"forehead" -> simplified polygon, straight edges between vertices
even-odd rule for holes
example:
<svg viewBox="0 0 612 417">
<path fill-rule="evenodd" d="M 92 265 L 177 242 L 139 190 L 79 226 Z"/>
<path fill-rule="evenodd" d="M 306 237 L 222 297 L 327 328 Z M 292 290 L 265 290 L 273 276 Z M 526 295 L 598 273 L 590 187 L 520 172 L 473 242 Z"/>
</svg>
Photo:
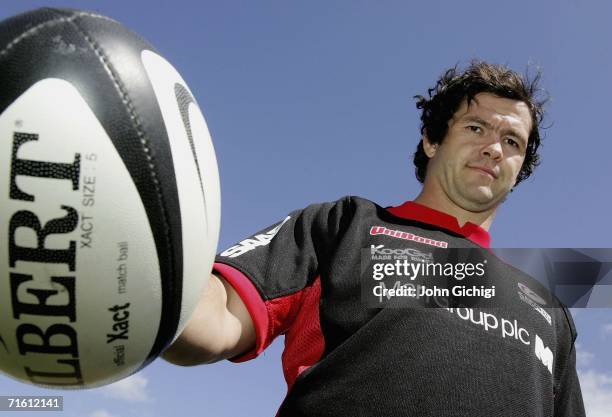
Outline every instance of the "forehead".
<svg viewBox="0 0 612 417">
<path fill-rule="evenodd" d="M 531 114 L 527 105 L 525 102 L 507 98 L 500 97 L 490 93 L 478 93 L 469 104 L 465 98 L 462 103 L 453 116 L 455 122 L 470 116 L 477 116 L 495 125 L 507 126 L 519 131 L 520 129 L 527 139 L 531 131 L 532 125 Z"/>
</svg>

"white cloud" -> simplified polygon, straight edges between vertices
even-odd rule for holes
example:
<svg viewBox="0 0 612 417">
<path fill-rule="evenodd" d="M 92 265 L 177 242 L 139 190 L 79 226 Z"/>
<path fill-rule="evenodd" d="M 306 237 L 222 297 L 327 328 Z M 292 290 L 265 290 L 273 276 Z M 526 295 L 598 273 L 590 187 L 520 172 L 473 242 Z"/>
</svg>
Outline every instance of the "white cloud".
<svg viewBox="0 0 612 417">
<path fill-rule="evenodd" d="M 612 408 L 612 375 L 589 370 L 589 371 L 579 373 L 580 382 L 587 416 L 592 417 L 610 417 L 610 411 Z"/>
<path fill-rule="evenodd" d="M 109 385 L 107 387 L 103 388 L 105 395 L 115 398 L 128 401 L 143 402 L 150 401 L 150 397 L 146 389 L 148 381 L 145 377 L 140 374 L 134 374 L 134 375 Z"/>
<path fill-rule="evenodd" d="M 119 417 L 117 416 L 106 411 L 107 410 L 100 409 L 90 413 L 88 417 Z"/>
<path fill-rule="evenodd" d="M 583 368 L 589 366 L 594 358 L 595 355 L 593 353 L 583 350 L 579 344 L 576 344 L 576 356 L 577 368 Z"/>
<path fill-rule="evenodd" d="M 609 323 L 602 326 L 602 332 L 606 335 L 612 335 L 612 323 Z"/>
</svg>

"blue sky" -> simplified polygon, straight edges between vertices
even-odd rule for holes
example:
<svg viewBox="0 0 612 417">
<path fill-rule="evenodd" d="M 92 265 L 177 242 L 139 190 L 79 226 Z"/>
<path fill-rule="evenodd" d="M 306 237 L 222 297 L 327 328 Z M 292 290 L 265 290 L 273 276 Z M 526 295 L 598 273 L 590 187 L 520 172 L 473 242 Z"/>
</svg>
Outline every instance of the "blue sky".
<svg viewBox="0 0 612 417">
<path fill-rule="evenodd" d="M 410 159 L 418 140 L 418 115 L 411 96 L 424 93 L 446 68 L 476 57 L 507 65 L 522 72 L 528 63 L 543 68 L 543 85 L 551 95 L 541 163 L 533 178 L 518 187 L 500 211 L 491 230 L 495 247 L 611 247 L 610 195 L 612 136 L 606 124 L 612 117 L 608 98 L 612 96 L 612 56 L 610 51 L 612 4 L 603 0 L 584 2 L 573 0 L 531 2 L 449 1 L 293 1 L 44 1 L 2 1 L 0 19 L 44 4 L 93 10 L 119 20 L 151 42 L 181 72 L 202 107 L 212 133 L 219 162 L 222 196 L 222 223 L 220 249 L 284 217 L 287 212 L 310 203 L 336 199 L 347 194 L 360 195 L 387 206 L 414 198 L 419 190 Z M 65 416 L 109 417 L 142 416 L 273 416 L 286 392 L 280 364 L 282 341 L 277 341 L 259 359 L 239 365 L 224 363 L 194 368 L 178 368 L 159 360 L 132 378 L 103 389 L 65 393 Z M 579 334 L 578 361 L 589 417 L 608 416 L 612 406 L 612 310 L 586 310 L 574 311 Z M 1 394 L 49 393 L 1 377 Z"/>
</svg>

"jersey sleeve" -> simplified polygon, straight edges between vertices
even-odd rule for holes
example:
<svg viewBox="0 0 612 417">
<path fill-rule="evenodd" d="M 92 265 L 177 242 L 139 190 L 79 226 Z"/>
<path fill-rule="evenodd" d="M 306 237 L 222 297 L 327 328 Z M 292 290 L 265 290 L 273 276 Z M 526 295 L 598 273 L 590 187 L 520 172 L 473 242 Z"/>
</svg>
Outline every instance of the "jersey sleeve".
<svg viewBox="0 0 612 417">
<path fill-rule="evenodd" d="M 585 412 L 581 390 L 576 368 L 576 356 L 575 341 L 577 337 L 577 333 L 575 327 L 570 311 L 564 305 L 563 310 L 569 329 L 569 338 L 567 358 L 562 366 L 561 376 L 555 390 L 555 408 L 554 417 L 585 417 Z"/>
<path fill-rule="evenodd" d="M 346 197 L 335 202 L 312 205 L 300 210 L 293 211 L 281 221 L 222 251 L 215 259 L 214 271 L 228 281 L 240 296 L 250 314 L 254 324 L 256 333 L 256 344 L 253 350 L 231 360 L 235 362 L 242 362 L 256 357 L 279 335 L 287 331 L 299 311 L 302 300 L 315 279 L 328 264 L 335 243 L 339 238 L 351 214 L 351 197 Z"/>
<path fill-rule="evenodd" d="M 555 397 L 555 417 L 585 417 L 585 412 L 581 390 L 579 381 L 575 366 L 576 354 L 575 349 L 572 349 L 570 357 L 570 364 L 563 377 L 560 385 Z"/>
</svg>

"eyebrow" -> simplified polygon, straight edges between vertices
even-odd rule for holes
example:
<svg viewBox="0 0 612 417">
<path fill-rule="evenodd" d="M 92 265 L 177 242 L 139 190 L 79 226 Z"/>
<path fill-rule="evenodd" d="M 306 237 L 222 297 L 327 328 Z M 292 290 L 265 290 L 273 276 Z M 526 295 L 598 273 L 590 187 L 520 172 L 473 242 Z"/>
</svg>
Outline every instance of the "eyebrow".
<svg viewBox="0 0 612 417">
<path fill-rule="evenodd" d="M 477 116 L 469 115 L 471 116 L 463 116 L 462 121 L 478 123 L 489 129 L 493 129 L 493 125 L 487 121 Z M 515 129 L 509 128 L 504 130 L 504 133 L 508 133 L 513 136 L 520 140 L 526 146 L 526 141 L 522 135 L 520 135 Z"/>
</svg>

